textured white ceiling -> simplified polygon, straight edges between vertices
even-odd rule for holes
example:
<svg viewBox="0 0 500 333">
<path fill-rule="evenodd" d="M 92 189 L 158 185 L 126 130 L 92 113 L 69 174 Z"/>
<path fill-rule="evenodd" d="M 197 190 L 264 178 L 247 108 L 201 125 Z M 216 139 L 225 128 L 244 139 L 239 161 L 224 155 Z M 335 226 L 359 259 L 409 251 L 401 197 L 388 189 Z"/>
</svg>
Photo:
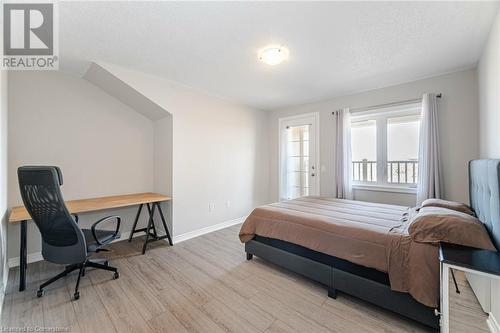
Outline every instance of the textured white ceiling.
<svg viewBox="0 0 500 333">
<path fill-rule="evenodd" d="M 60 7 L 60 43 L 61 69 L 81 76 L 91 61 L 112 63 L 153 74 L 251 106 L 263 109 L 270 109 L 309 102 L 351 93 L 405 82 L 475 66 L 498 8 L 499 2 L 210 2 L 61 2 Z M 284 44 L 290 49 L 290 60 L 278 66 L 271 67 L 257 61 L 256 50 L 268 44 Z"/>
</svg>

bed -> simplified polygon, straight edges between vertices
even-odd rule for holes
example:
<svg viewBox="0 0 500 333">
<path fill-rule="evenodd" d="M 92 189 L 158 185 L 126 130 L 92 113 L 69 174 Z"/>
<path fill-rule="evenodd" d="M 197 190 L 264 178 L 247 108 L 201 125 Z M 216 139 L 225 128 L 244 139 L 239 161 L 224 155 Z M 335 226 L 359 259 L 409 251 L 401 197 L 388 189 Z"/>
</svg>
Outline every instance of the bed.
<svg viewBox="0 0 500 333">
<path fill-rule="evenodd" d="M 337 291 L 349 294 L 422 323 L 435 329 L 439 329 L 439 318 L 436 310 L 439 304 L 439 277 L 438 244 L 414 242 L 408 235 L 409 223 L 417 212 L 416 208 L 310 196 L 264 206 L 255 209 L 242 226 L 240 236 L 249 260 L 255 255 L 263 259 L 305 276 L 327 286 L 329 296 L 336 297 Z M 499 181 L 499 161 L 487 160 L 477 160 L 470 163 L 470 180 L 471 206 L 485 225 L 493 241 L 498 238 L 500 221 L 499 204 L 492 215 L 489 209 L 487 215 L 483 207 L 491 202 L 492 193 L 498 193 Z M 485 168 L 496 174 L 485 179 Z"/>
</svg>

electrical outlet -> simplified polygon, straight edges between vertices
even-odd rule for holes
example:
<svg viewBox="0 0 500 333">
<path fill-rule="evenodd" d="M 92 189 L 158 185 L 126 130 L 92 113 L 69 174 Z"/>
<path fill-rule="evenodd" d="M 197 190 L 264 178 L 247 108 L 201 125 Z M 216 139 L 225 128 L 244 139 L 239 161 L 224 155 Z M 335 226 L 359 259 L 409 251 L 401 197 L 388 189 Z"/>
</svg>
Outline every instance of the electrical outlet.
<svg viewBox="0 0 500 333">
<path fill-rule="evenodd" d="M 210 204 L 209 202 L 209 212 L 213 212 L 215 209 L 215 203 L 211 202 Z"/>
</svg>

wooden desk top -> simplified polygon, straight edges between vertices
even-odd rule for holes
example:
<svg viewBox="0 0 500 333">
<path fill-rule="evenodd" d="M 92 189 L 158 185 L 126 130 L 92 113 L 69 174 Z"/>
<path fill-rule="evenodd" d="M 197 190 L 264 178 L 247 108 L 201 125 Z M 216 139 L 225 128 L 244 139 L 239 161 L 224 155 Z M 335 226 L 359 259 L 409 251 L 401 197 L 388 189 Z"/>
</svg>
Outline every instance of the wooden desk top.
<svg viewBox="0 0 500 333">
<path fill-rule="evenodd" d="M 170 197 L 155 193 L 139 193 L 133 194 L 112 196 L 95 198 L 83 199 L 67 201 L 65 203 L 70 213 L 82 213 L 124 207 L 148 203 L 167 201 L 171 200 Z M 9 216 L 9 223 L 14 223 L 26 220 L 31 220 L 31 217 L 24 206 L 19 206 L 12 209 Z"/>
</svg>

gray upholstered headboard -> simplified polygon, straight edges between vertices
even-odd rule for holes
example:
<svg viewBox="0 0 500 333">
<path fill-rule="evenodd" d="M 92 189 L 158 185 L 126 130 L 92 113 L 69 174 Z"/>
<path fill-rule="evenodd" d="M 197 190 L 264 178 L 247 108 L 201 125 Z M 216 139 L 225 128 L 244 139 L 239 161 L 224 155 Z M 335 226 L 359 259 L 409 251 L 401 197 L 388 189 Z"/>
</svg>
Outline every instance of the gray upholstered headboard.
<svg viewBox="0 0 500 333">
<path fill-rule="evenodd" d="M 480 160 L 473 160 L 469 162 L 469 186 L 470 204 L 477 216 L 485 225 L 497 249 L 500 250 L 500 159 L 482 159 Z"/>
</svg>

